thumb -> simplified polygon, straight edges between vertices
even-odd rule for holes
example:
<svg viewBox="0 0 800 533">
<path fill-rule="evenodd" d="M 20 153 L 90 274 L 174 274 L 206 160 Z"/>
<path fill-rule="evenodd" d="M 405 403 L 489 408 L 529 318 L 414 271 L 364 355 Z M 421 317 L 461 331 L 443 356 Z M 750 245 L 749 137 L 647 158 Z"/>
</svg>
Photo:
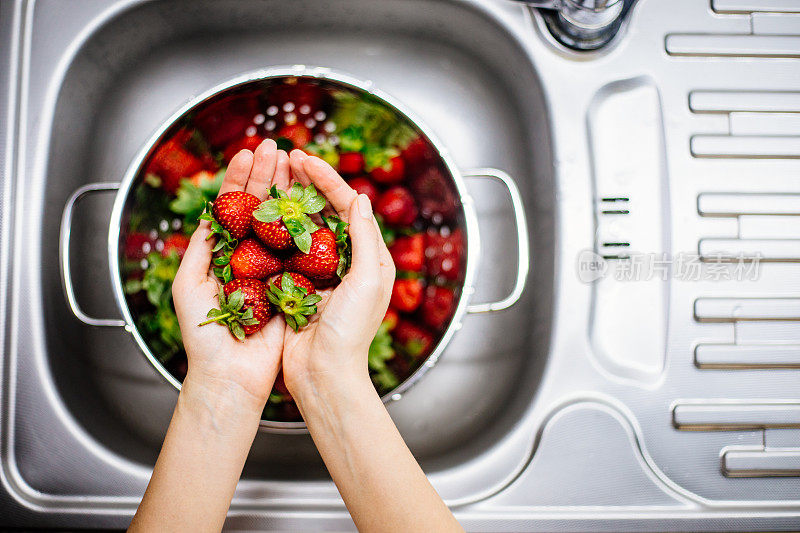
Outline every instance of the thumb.
<svg viewBox="0 0 800 533">
<path fill-rule="evenodd" d="M 366 195 L 360 193 L 351 203 L 349 211 L 349 230 L 352 246 L 352 263 L 348 276 L 352 276 L 359 285 L 372 285 L 380 287 L 381 281 L 379 236 L 372 212 L 371 203 Z"/>
</svg>

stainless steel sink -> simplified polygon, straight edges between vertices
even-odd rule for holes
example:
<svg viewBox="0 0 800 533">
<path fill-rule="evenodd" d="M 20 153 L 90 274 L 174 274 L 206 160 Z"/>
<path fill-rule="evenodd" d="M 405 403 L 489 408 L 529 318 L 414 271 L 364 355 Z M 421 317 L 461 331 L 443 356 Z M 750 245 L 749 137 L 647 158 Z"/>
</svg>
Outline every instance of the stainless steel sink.
<svg viewBox="0 0 800 533">
<path fill-rule="evenodd" d="M 282 64 L 321 65 L 365 79 L 402 102 L 433 129 L 461 168 L 496 167 L 510 173 L 523 193 L 529 221 L 533 267 L 522 301 L 507 312 L 467 318 L 435 369 L 388 409 L 440 494 L 469 530 L 595 529 L 624 530 L 797 528 L 800 524 L 800 448 L 798 261 L 790 252 L 800 236 L 797 139 L 799 33 L 797 16 L 770 12 L 796 10 L 753 0 L 639 0 L 611 44 L 595 53 L 567 50 L 549 34 L 540 12 L 506 0 L 260 1 L 19 0 L 0 3 L 0 87 L 0 132 L 9 139 L 3 152 L 0 267 L 2 370 L 0 526 L 125 527 L 147 483 L 177 395 L 149 366 L 126 331 L 84 327 L 73 318 L 63 298 L 57 262 L 58 219 L 69 193 L 86 182 L 119 180 L 136 152 L 165 118 L 194 95 L 241 72 Z M 229 528 L 344 529 L 353 525 L 308 436 L 258 435 L 231 508 Z M 73 232 L 76 293 L 92 315 L 116 318 L 104 251 L 111 197 L 81 201 Z M 510 290 L 516 259 L 505 237 L 514 227 L 503 190 L 477 181 L 470 183 L 484 244 L 474 302 L 494 299 Z M 664 278 L 625 279 L 635 254 L 702 254 L 701 272 L 734 268 L 736 263 L 710 252 L 742 248 L 767 252 L 756 281 Z M 764 137 L 789 137 L 769 145 Z"/>
</svg>

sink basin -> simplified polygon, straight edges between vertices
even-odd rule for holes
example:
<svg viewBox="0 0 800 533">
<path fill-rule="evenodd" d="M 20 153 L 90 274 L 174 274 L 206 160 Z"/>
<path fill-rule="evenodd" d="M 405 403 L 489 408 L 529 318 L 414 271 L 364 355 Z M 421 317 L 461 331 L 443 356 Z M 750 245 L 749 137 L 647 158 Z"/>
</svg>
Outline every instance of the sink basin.
<svg viewBox="0 0 800 533">
<path fill-rule="evenodd" d="M 142 496 L 177 396 L 144 359 L 126 330 L 82 326 L 64 301 L 57 264 L 58 220 L 69 193 L 91 181 L 119 182 L 135 154 L 158 125 L 191 97 L 241 73 L 276 65 L 320 65 L 364 79 L 404 104 L 432 130 L 464 173 L 475 167 L 497 167 L 512 176 L 524 197 L 530 234 L 532 267 L 521 302 L 503 313 L 467 316 L 435 368 L 388 409 L 432 482 L 468 530 L 795 530 L 800 519 L 800 403 L 796 391 L 800 337 L 799 261 L 794 253 L 800 231 L 796 134 L 800 89 L 796 73 L 797 17 L 779 12 L 796 8 L 753 0 L 638 0 L 611 44 L 590 54 L 564 49 L 551 37 L 539 12 L 506 0 L 197 0 L 190 2 L 123 0 L 28 1 L 0 2 L 0 68 L 0 114 L 0 134 L 11 140 L 0 153 L 0 321 L 3 346 L 0 391 L 0 527 L 125 527 Z M 226 525 L 248 529 L 348 530 L 352 523 L 308 436 L 258 434 Z M 467 182 L 478 213 L 482 248 L 473 303 L 492 301 L 509 293 L 517 264 L 509 199 L 503 188 L 476 178 Z M 95 318 L 119 318 L 111 292 L 105 250 L 112 194 L 97 194 L 76 205 L 72 263 L 79 302 Z M 736 273 L 732 250 L 762 253 L 756 278 L 712 278 Z M 634 257 L 653 266 L 640 276 L 634 271 Z"/>
<path fill-rule="evenodd" d="M 496 314 L 468 316 L 443 355 L 439 365 L 389 409 L 406 440 L 444 498 L 453 502 L 473 500 L 503 487 L 525 454 L 492 456 L 535 397 L 549 350 L 550 313 L 554 306 L 554 182 L 546 106 L 536 73 L 519 44 L 488 15 L 473 5 L 448 1 L 328 2 L 206 1 L 187 3 L 148 2 L 126 4 L 102 15 L 63 61 L 63 80 L 53 88 L 52 126 L 42 137 L 44 184 L 26 191 L 25 207 L 38 224 L 28 237 L 41 259 L 39 309 L 31 345 L 23 348 L 19 359 L 39 359 L 45 372 L 41 378 L 63 410 L 58 417 L 71 421 L 69 432 L 90 443 L 105 459 L 110 477 L 88 483 L 83 477 L 48 476 L 22 452 L 16 458 L 21 477 L 38 492 L 72 494 L 107 494 L 136 500 L 156 459 L 177 395 L 149 365 L 124 329 L 83 327 L 72 315 L 62 297 L 57 258 L 58 216 L 71 191 L 90 181 L 119 181 L 133 157 L 156 128 L 189 98 L 236 74 L 273 65 L 298 64 L 326 66 L 367 80 L 405 104 L 435 132 L 465 174 L 472 167 L 497 167 L 509 173 L 522 191 L 527 205 L 534 267 L 523 300 L 510 310 Z M 281 498 L 306 506 L 341 503 L 309 436 L 258 434 L 233 506 L 269 506 Z M 73 261 L 77 297 L 90 315 L 116 318 L 104 248 L 112 194 L 80 202 L 73 228 Z M 516 267 L 516 250 L 508 245 L 514 226 L 510 203 L 501 188 L 477 179 L 468 181 L 479 217 L 483 248 L 474 303 L 507 295 Z M 42 3 L 35 8 L 42 24 L 59 12 Z M 24 438 L 31 428 L 21 427 L 19 438 Z"/>
</svg>

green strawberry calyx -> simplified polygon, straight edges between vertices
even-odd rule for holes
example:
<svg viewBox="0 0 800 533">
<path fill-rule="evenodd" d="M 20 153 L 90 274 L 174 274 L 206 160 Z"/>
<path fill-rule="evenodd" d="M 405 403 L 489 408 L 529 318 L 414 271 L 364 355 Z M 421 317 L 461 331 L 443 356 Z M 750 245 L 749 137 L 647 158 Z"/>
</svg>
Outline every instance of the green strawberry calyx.
<svg viewBox="0 0 800 533">
<path fill-rule="evenodd" d="M 217 235 L 218 239 L 212 250 L 214 257 L 212 261 L 214 265 L 213 272 L 223 283 L 227 283 L 233 279 L 232 271 L 229 263 L 232 255 L 238 243 L 237 239 L 233 238 L 229 231 L 222 226 L 213 216 L 212 212 L 213 204 L 207 201 L 204 212 L 197 219 L 210 222 L 210 227 L 211 231 L 206 238 L 207 241 Z"/>
<path fill-rule="evenodd" d="M 283 273 L 280 279 L 280 288 L 271 282 L 266 293 L 269 301 L 277 307 L 284 314 L 286 322 L 293 330 L 297 331 L 308 324 L 308 317 L 318 312 L 316 304 L 323 299 L 317 294 L 308 294 L 305 288 L 297 286 L 289 273 Z"/>
<path fill-rule="evenodd" d="M 253 213 L 254 219 L 267 223 L 273 222 L 281 219 L 298 248 L 304 253 L 309 253 L 312 241 L 311 234 L 319 229 L 318 225 L 307 215 L 317 213 L 325 207 L 326 203 L 325 198 L 318 194 L 314 186 L 303 187 L 300 183 L 295 183 L 288 192 L 280 190 L 273 186 L 270 191 L 271 198 L 262 203 Z"/>
<path fill-rule="evenodd" d="M 254 316 L 252 308 L 243 309 L 244 303 L 244 295 L 239 288 L 227 297 L 226 296 L 223 289 L 220 285 L 219 292 L 219 308 L 213 308 L 207 312 L 207 320 L 197 325 L 202 326 L 215 322 L 222 324 L 228 327 L 233 335 L 239 340 L 245 340 L 244 325 L 256 325 L 260 323 Z"/>
<path fill-rule="evenodd" d="M 341 279 L 346 273 L 349 270 L 352 258 L 352 253 L 350 239 L 347 230 L 348 224 L 334 215 L 326 217 L 322 216 L 323 221 L 334 234 L 335 236 L 339 258 L 339 263 L 336 272 L 337 276 Z"/>
</svg>

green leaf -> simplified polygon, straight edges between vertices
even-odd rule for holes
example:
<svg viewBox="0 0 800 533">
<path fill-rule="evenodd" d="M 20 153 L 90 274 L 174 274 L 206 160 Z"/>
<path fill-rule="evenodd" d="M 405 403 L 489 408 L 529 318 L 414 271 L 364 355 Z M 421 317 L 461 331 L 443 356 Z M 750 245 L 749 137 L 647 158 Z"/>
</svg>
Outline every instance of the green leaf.
<svg viewBox="0 0 800 533">
<path fill-rule="evenodd" d="M 253 213 L 254 218 L 262 222 L 273 222 L 281 217 L 283 213 L 277 200 L 269 200 L 262 203 Z"/>
<path fill-rule="evenodd" d="M 233 334 L 238 340 L 243 341 L 245 338 L 245 334 L 243 329 L 238 322 L 231 322 L 230 329 Z"/>
<path fill-rule="evenodd" d="M 309 306 L 314 305 L 321 301 L 322 299 L 321 295 L 316 294 L 312 294 L 312 295 L 307 296 L 302 300 L 301 304 L 304 306 Z"/>
<path fill-rule="evenodd" d="M 222 273 L 222 277 L 225 282 L 226 283 L 231 281 L 232 279 L 232 270 L 230 264 L 228 264 L 223 268 Z"/>
<path fill-rule="evenodd" d="M 311 218 L 306 215 L 303 215 L 297 219 L 303 227 L 304 230 L 309 233 L 313 233 L 317 231 L 319 227 Z"/>
<path fill-rule="evenodd" d="M 316 194 L 303 202 L 303 209 L 305 213 L 316 213 L 322 210 L 326 205 L 326 201 L 324 197 Z"/>
<path fill-rule="evenodd" d="M 289 314 L 285 315 L 285 320 L 287 324 L 288 325 L 296 332 L 299 330 L 298 325 L 293 315 L 287 315 Z"/>
<path fill-rule="evenodd" d="M 284 217 L 283 221 L 289 233 L 292 237 L 296 237 L 306 232 L 305 228 L 300 220 L 296 218 L 288 218 Z"/>
<path fill-rule="evenodd" d="M 303 197 L 305 191 L 303 186 L 299 182 L 295 182 L 292 186 L 290 190 L 290 194 L 289 196 L 292 201 L 299 202 Z"/>
<path fill-rule="evenodd" d="M 244 303 L 244 296 L 241 290 L 239 288 L 228 296 L 228 306 L 232 309 L 237 311 L 241 309 Z"/>
<path fill-rule="evenodd" d="M 206 316 L 207 318 L 211 318 L 219 316 L 223 314 L 221 310 L 216 308 L 211 308 L 208 312 Z"/>
<path fill-rule="evenodd" d="M 305 232 L 300 235 L 294 237 L 294 241 L 297 246 L 303 253 L 308 254 L 310 250 L 312 242 L 311 235 L 307 232 Z"/>
<path fill-rule="evenodd" d="M 280 191 L 278 190 L 276 185 L 272 185 L 270 189 L 270 195 L 273 199 L 277 199 L 280 198 Z"/>
<path fill-rule="evenodd" d="M 283 291 L 289 293 L 295 288 L 295 284 L 291 276 L 288 272 L 284 272 L 281 278 L 281 282 L 280 284 Z"/>
<path fill-rule="evenodd" d="M 294 315 L 294 318 L 296 322 L 298 329 L 304 327 L 308 324 L 308 320 L 305 315 L 301 314 L 297 314 L 299 315 Z"/>
</svg>

